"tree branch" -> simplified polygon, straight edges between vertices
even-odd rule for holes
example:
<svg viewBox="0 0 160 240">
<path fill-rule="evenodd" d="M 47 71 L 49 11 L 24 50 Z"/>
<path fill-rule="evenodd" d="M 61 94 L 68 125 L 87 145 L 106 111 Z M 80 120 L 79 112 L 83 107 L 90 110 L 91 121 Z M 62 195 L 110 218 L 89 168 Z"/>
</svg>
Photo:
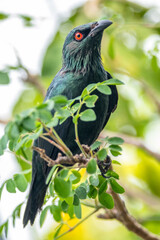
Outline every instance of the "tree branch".
<svg viewBox="0 0 160 240">
<path fill-rule="evenodd" d="M 22 79 L 23 81 L 24 82 L 32 84 L 42 95 L 44 98 L 46 94 L 46 90 L 45 89 L 39 80 L 39 79 L 38 75 L 32 75 L 29 71 L 23 64 L 16 49 L 14 49 L 15 54 L 17 58 L 18 64 L 18 66 L 19 68 L 24 70 L 27 76 L 27 77 Z"/>
<path fill-rule="evenodd" d="M 60 154 L 59 152 L 57 159 L 55 160 L 52 159 L 46 155 L 45 150 L 37 147 L 33 146 L 33 150 L 34 150 L 39 153 L 41 158 L 42 158 L 47 162 L 49 167 L 53 167 L 55 165 L 73 165 L 77 163 L 78 163 L 79 168 L 80 167 L 85 167 L 88 162 L 90 159 L 89 157 L 88 159 L 81 153 L 82 154 L 77 154 L 72 157 L 73 158 L 66 156 L 62 156 L 61 152 Z"/>
<path fill-rule="evenodd" d="M 114 200 L 114 204 L 115 204 L 114 208 L 110 210 L 106 210 L 106 211 L 104 215 L 102 214 L 98 216 L 99 218 L 106 219 L 116 219 L 122 223 L 128 230 L 133 232 L 140 237 L 145 240 L 160 240 L 160 238 L 154 234 L 150 232 L 140 224 L 138 222 L 134 217 L 130 215 L 126 207 L 124 202 L 121 198 L 120 195 L 114 192 L 111 187 L 109 187 L 109 191 L 112 196 Z M 111 165 L 110 169 L 113 170 Z"/>
<path fill-rule="evenodd" d="M 125 205 L 125 204 L 118 194 L 113 191 L 112 188 L 109 188 L 109 192 L 113 197 L 115 206 L 112 210 L 105 209 L 105 213 L 103 214 L 98 215 L 99 218 L 106 219 L 116 219 L 122 223 L 128 230 L 133 232 L 140 237 L 145 240 L 160 240 L 156 235 L 151 233 L 146 229 L 133 217 L 129 214 Z M 49 167 L 56 165 L 72 165 L 77 164 L 77 162 L 80 167 L 86 167 L 87 164 L 90 159 L 85 157 L 84 154 L 76 154 L 76 155 L 72 157 L 64 156 L 60 153 L 57 158 L 58 159 L 54 160 L 47 156 L 44 149 L 43 149 L 33 146 L 33 149 L 39 153 L 41 157 L 42 158 L 47 162 Z M 95 205 L 95 210 L 84 219 L 77 224 L 75 226 L 64 233 L 58 236 L 56 239 L 66 234 L 74 229 L 87 218 L 94 213 L 100 209 L 100 207 L 98 208 L 97 209 Z M 88 146 L 83 146 L 84 150 L 88 152 L 89 149 Z M 111 165 L 109 169 L 113 170 Z"/>
<path fill-rule="evenodd" d="M 158 97 L 152 89 L 148 84 L 146 81 L 142 80 L 140 80 L 141 85 L 142 83 L 143 88 L 148 95 L 152 100 L 156 106 L 159 113 L 160 113 L 160 101 Z"/>
<path fill-rule="evenodd" d="M 23 67 L 23 68 L 25 71 L 27 75 L 27 77 L 23 79 L 23 82 L 32 84 L 42 95 L 44 98 L 46 94 L 46 90 L 45 89 L 40 82 L 39 79 L 38 75 L 34 75 L 30 74 L 28 70 Z"/>
<path fill-rule="evenodd" d="M 118 194 L 117 194 L 111 190 L 110 191 L 114 199 L 115 206 L 114 209 L 113 209 L 109 211 L 107 210 L 105 214 L 103 216 L 102 214 L 98 216 L 99 218 L 106 219 L 116 219 L 122 223 L 128 230 L 133 232 L 140 237 L 145 240 L 160 240 L 160 238 L 154 234 L 150 232 L 137 222 L 137 220 L 131 216 L 128 212 L 124 203 Z"/>
</svg>

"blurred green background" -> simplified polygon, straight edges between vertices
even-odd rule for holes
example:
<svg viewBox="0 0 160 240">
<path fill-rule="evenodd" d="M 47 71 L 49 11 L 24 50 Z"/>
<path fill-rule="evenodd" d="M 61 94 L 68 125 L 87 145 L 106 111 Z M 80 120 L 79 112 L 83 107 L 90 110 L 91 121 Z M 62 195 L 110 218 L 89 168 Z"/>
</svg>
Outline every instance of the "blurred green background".
<svg viewBox="0 0 160 240">
<path fill-rule="evenodd" d="M 128 143 L 123 145 L 123 151 L 119 159 L 122 165 L 115 167 L 120 176 L 120 180 L 126 191 L 122 196 L 130 213 L 134 216 L 146 227 L 152 232 L 160 235 L 160 133 L 160 40 L 160 13 L 158 18 L 157 8 L 151 7 L 145 7 L 134 2 L 122 0 L 95 0 L 93 1 L 88 1 L 81 7 L 74 9 L 70 17 L 63 22 L 59 21 L 60 25 L 55 33 L 44 54 L 40 76 L 37 76 L 38 80 L 44 89 L 46 90 L 55 75 L 60 69 L 62 64 L 62 47 L 66 36 L 71 29 L 79 25 L 102 19 L 108 19 L 112 20 L 114 24 L 105 31 L 102 42 L 102 59 L 105 69 L 110 72 L 112 76 L 119 79 L 126 85 L 118 87 L 119 95 L 119 101 L 117 110 L 115 111 L 105 129 L 104 135 L 110 134 L 116 136 L 123 134 Z M 115 220 L 110 221 L 100 220 L 93 216 L 75 230 L 61 239 L 78 239 L 89 240 L 100 239 L 119 240 L 123 239 L 132 240 L 140 239 Z M 13 116 L 23 110 L 31 107 L 43 101 L 43 96 L 36 86 L 31 83 L 26 83 L 24 89 L 20 96 L 14 104 L 12 112 Z M 49 231 L 43 235 L 41 239 L 53 239 L 53 234 L 56 223 Z M 91 209 L 83 208 L 83 216 L 86 216 Z M 18 162 L 23 169 L 29 166 Z M 75 224 L 76 220 L 72 220 L 71 225 Z M 153 152 L 157 153 L 156 157 Z M 13 71 L 20 71 L 18 69 Z"/>
</svg>

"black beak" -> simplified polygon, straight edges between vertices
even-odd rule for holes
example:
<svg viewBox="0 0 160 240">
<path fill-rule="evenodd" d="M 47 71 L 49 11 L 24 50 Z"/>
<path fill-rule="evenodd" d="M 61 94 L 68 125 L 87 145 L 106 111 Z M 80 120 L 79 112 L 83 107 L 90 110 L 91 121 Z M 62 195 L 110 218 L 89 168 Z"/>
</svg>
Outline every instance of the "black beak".
<svg viewBox="0 0 160 240">
<path fill-rule="evenodd" d="M 101 32 L 112 24 L 112 21 L 108 20 L 102 20 L 100 21 L 99 21 L 95 23 L 93 23 L 91 31 L 89 35 L 93 36 L 97 35 L 97 33 Z"/>
</svg>

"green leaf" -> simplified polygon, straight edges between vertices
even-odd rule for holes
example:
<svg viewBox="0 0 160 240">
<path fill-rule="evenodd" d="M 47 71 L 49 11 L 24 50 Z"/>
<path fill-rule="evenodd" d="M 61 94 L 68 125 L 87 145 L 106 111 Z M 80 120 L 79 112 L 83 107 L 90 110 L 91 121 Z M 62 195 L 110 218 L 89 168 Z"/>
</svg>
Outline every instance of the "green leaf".
<svg viewBox="0 0 160 240">
<path fill-rule="evenodd" d="M 124 140 L 122 138 L 118 137 L 112 137 L 108 139 L 108 143 L 111 144 L 116 145 L 120 145 L 124 143 Z"/>
<path fill-rule="evenodd" d="M 106 149 L 102 148 L 102 149 L 98 151 L 98 159 L 102 161 L 104 161 L 106 159 L 107 155 L 107 153 Z"/>
<path fill-rule="evenodd" d="M 9 84 L 10 80 L 8 74 L 8 73 L 0 71 L 0 84 Z"/>
<path fill-rule="evenodd" d="M 8 235 L 8 219 L 5 223 L 4 228 L 5 234 L 6 239 Z"/>
<path fill-rule="evenodd" d="M 75 190 L 75 192 L 77 195 L 79 199 L 86 199 L 87 195 L 86 190 L 84 187 L 80 186 Z"/>
<path fill-rule="evenodd" d="M 77 205 L 75 206 L 79 205 L 80 201 L 77 195 L 78 194 L 74 194 L 74 196 L 73 205 Z"/>
<path fill-rule="evenodd" d="M 16 141 L 17 139 L 16 138 L 9 141 L 9 148 L 11 151 L 15 151 L 14 150 L 16 146 Z"/>
<path fill-rule="evenodd" d="M 91 184 L 91 185 L 95 186 L 95 187 L 99 185 L 99 180 L 98 176 L 91 176 L 90 175 L 89 180 Z"/>
<path fill-rule="evenodd" d="M 115 160 L 112 160 L 112 164 L 122 165 L 121 164 L 121 163 Z"/>
<path fill-rule="evenodd" d="M 63 169 L 59 172 L 59 177 L 64 178 L 62 179 L 66 178 L 69 172 L 69 169 L 65 169 L 67 168 Z"/>
<path fill-rule="evenodd" d="M 108 183 L 108 180 L 105 180 L 101 185 L 99 189 L 99 195 L 103 193 L 104 192 L 106 192 Z"/>
<path fill-rule="evenodd" d="M 2 145 L 2 140 L 0 138 L 0 156 L 4 154 L 4 151 Z"/>
<path fill-rule="evenodd" d="M 1 201 L 2 192 L 6 182 L 5 182 L 1 185 L 0 192 L 0 199 Z"/>
<path fill-rule="evenodd" d="M 54 185 L 52 181 L 49 185 L 49 191 L 51 196 L 54 197 L 55 193 L 54 195 Z"/>
<path fill-rule="evenodd" d="M 57 116 L 61 121 L 60 120 L 61 123 L 70 116 L 70 111 L 68 109 L 60 108 L 56 111 L 58 112 Z"/>
<path fill-rule="evenodd" d="M 73 218 L 74 214 L 74 205 L 70 205 L 68 209 L 68 213 L 71 219 Z"/>
<path fill-rule="evenodd" d="M 90 96 L 86 96 L 84 99 L 84 101 L 87 107 L 91 108 L 95 106 L 95 102 L 97 101 L 98 97 L 97 95 L 92 95 Z"/>
<path fill-rule="evenodd" d="M 51 178 L 57 167 L 55 164 L 50 171 L 48 175 L 46 180 L 46 184 L 48 184 Z"/>
<path fill-rule="evenodd" d="M 74 210 L 75 216 L 79 219 L 81 219 L 82 215 L 81 210 L 81 204 L 77 205 L 74 205 Z"/>
<path fill-rule="evenodd" d="M 21 208 L 23 204 L 24 203 L 22 203 L 18 205 L 14 210 L 12 214 L 13 223 L 13 227 L 15 227 L 15 222 L 16 218 L 20 218 L 20 214 Z"/>
<path fill-rule="evenodd" d="M 66 97 L 62 95 L 56 95 L 58 96 L 54 96 L 52 99 L 54 100 L 55 104 L 55 108 L 60 107 L 62 107 L 66 105 L 68 101 Z"/>
<path fill-rule="evenodd" d="M 89 174 L 92 174 L 96 172 L 97 167 L 97 163 L 95 159 L 91 159 L 88 163 L 87 165 L 87 169 L 86 169 Z"/>
<path fill-rule="evenodd" d="M 64 200 L 61 204 L 62 211 L 66 213 L 68 209 L 69 206 L 67 202 Z"/>
<path fill-rule="evenodd" d="M 94 111 L 92 109 L 88 109 L 86 110 L 82 112 L 81 111 L 80 118 L 83 122 L 84 121 L 88 122 L 89 121 L 95 121 L 96 120 L 96 116 Z"/>
<path fill-rule="evenodd" d="M 18 137 L 19 135 L 19 131 L 18 127 L 16 123 L 12 123 L 9 130 L 9 137 L 13 138 L 14 139 Z"/>
<path fill-rule="evenodd" d="M 71 109 L 72 113 L 74 113 L 79 109 L 80 105 L 80 103 L 77 103 L 73 105 Z"/>
<path fill-rule="evenodd" d="M 105 175 L 109 177 L 113 177 L 117 179 L 119 179 L 119 175 L 115 172 L 111 170 L 108 170 L 106 174 Z"/>
<path fill-rule="evenodd" d="M 57 177 L 54 179 L 54 188 L 57 193 L 60 197 L 65 198 L 69 197 L 71 193 L 71 182 L 69 181 L 65 181 L 63 178 Z"/>
<path fill-rule="evenodd" d="M 90 185 L 89 184 L 89 188 L 88 197 L 91 198 L 95 199 L 97 195 L 97 190 L 94 186 Z"/>
<path fill-rule="evenodd" d="M 91 146 L 91 150 L 94 150 L 98 148 L 99 147 L 101 146 L 99 145 L 103 144 L 99 141 L 95 141 Z"/>
<path fill-rule="evenodd" d="M 16 187 L 15 182 L 11 179 L 10 179 L 6 181 L 6 188 L 8 192 L 12 193 L 16 193 Z"/>
<path fill-rule="evenodd" d="M 121 153 L 117 151 L 113 150 L 110 150 L 111 154 L 116 157 L 117 156 L 121 155 Z"/>
<path fill-rule="evenodd" d="M 72 181 L 72 184 L 77 184 L 79 181 L 80 183 L 81 175 L 78 171 L 74 170 L 72 170 L 72 174 L 74 175 L 74 179 L 70 181 Z"/>
<path fill-rule="evenodd" d="M 110 87 L 106 86 L 108 85 L 102 84 L 104 85 L 99 85 L 97 86 L 97 90 L 106 95 L 110 95 L 112 93 Z"/>
<path fill-rule="evenodd" d="M 120 146 L 116 145 L 110 145 L 109 148 L 111 150 L 119 152 L 123 150 L 122 149 Z"/>
<path fill-rule="evenodd" d="M 4 20 L 8 18 L 9 16 L 10 15 L 0 12 L 0 20 Z"/>
<path fill-rule="evenodd" d="M 98 177 L 99 179 L 99 183 L 98 188 L 100 188 L 100 187 L 103 183 L 103 181 L 104 183 L 106 179 L 101 175 L 99 173 Z"/>
<path fill-rule="evenodd" d="M 99 195 L 99 202 L 105 207 L 109 209 L 112 209 L 114 206 L 114 202 L 112 196 L 109 194 L 104 192 L 100 194 Z"/>
<path fill-rule="evenodd" d="M 52 119 L 52 115 L 50 111 L 44 109 L 40 109 L 38 112 L 39 117 L 42 122 L 47 123 L 51 121 Z"/>
<path fill-rule="evenodd" d="M 14 150 L 16 152 L 23 146 L 28 139 L 28 136 L 24 136 L 21 140 L 21 138 L 19 138 L 15 147 Z"/>
<path fill-rule="evenodd" d="M 117 79 L 111 79 L 107 80 L 104 82 L 108 85 L 123 85 L 125 84 L 121 81 Z"/>
<path fill-rule="evenodd" d="M 72 205 L 73 203 L 73 198 L 74 200 L 73 193 L 70 197 L 66 198 L 65 197 L 65 201 L 69 204 L 67 205 Z"/>
<path fill-rule="evenodd" d="M 43 209 L 45 210 L 42 210 L 40 217 L 40 226 L 41 228 L 46 218 L 47 212 L 50 208 L 50 206 L 48 206 Z"/>
<path fill-rule="evenodd" d="M 46 125 L 48 128 L 55 127 L 58 125 L 59 119 L 57 117 L 53 117 L 55 118 L 51 118 L 53 119 L 48 123 Z"/>
<path fill-rule="evenodd" d="M 61 229 L 64 224 L 62 222 L 60 225 L 59 224 L 55 230 L 54 237 L 54 238 L 55 240 L 58 235 Z"/>
<path fill-rule="evenodd" d="M 83 99 L 87 94 L 88 96 L 88 92 L 87 88 L 85 88 L 82 93 L 81 96 Z"/>
<path fill-rule="evenodd" d="M 14 180 L 15 184 L 19 191 L 24 192 L 26 191 L 28 183 L 24 175 L 20 174 L 15 174 L 14 176 Z"/>
<path fill-rule="evenodd" d="M 53 216 L 53 218 L 54 218 L 56 222 L 60 222 L 61 220 L 61 207 L 59 206 L 53 205 L 51 206 L 50 207 L 50 211 Z"/>
<path fill-rule="evenodd" d="M 36 129 L 35 120 L 37 120 L 33 117 L 26 117 L 27 118 L 24 118 L 22 123 L 23 129 L 24 127 L 27 131 L 31 131 Z"/>
<path fill-rule="evenodd" d="M 24 148 L 31 148 L 32 144 L 33 144 L 33 140 L 30 140 L 26 141 L 26 142 L 24 146 L 26 147 Z"/>
<path fill-rule="evenodd" d="M 112 179 L 109 179 L 111 186 L 114 192 L 117 193 L 121 194 L 125 192 L 124 188 L 118 184 L 114 178 L 110 178 Z"/>
<path fill-rule="evenodd" d="M 3 135 L 1 139 L 0 140 L 1 143 L 0 143 L 3 150 L 5 150 L 7 146 L 8 140 L 8 136 L 7 135 Z"/>
<path fill-rule="evenodd" d="M 96 84 L 94 82 L 93 84 L 89 84 L 86 88 L 89 92 L 95 88 Z"/>
</svg>

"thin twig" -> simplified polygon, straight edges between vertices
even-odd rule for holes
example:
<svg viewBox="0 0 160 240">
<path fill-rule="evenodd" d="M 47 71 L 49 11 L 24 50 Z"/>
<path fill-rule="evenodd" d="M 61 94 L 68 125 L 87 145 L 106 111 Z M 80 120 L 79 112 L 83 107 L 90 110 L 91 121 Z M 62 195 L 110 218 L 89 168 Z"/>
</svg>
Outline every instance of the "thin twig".
<svg viewBox="0 0 160 240">
<path fill-rule="evenodd" d="M 122 223 L 128 230 L 133 232 L 140 237 L 145 240 L 160 240 L 160 238 L 154 234 L 150 232 L 140 224 L 138 222 L 134 217 L 130 215 L 126 207 L 124 202 L 121 198 L 120 195 L 114 192 L 111 187 L 109 187 L 109 191 L 112 196 L 114 200 L 114 208 L 109 211 L 107 209 L 104 215 L 102 214 L 98 216 L 99 218 L 104 219 L 116 219 Z M 109 169 L 113 170 L 111 165 Z"/>
<path fill-rule="evenodd" d="M 151 87 L 147 84 L 147 82 L 141 79 L 140 82 L 141 83 L 143 88 L 148 95 L 154 103 L 156 106 L 159 113 L 160 113 L 160 102 L 159 98 L 155 93 Z"/>
<path fill-rule="evenodd" d="M 47 141 L 51 144 L 60 149 L 60 152 L 61 150 L 64 154 L 65 152 L 61 146 L 59 145 L 54 141 L 49 138 L 48 138 L 43 135 L 40 136 L 40 137 Z"/>
<path fill-rule="evenodd" d="M 9 124 L 7 123 L 11 120 L 6 120 L 0 119 L 0 124 L 5 124 L 3 125 Z"/>
<path fill-rule="evenodd" d="M 97 209 L 96 209 L 84 218 L 72 227 L 68 230 L 55 238 L 55 240 L 60 238 L 68 233 L 72 231 L 81 224 L 85 221 L 91 216 L 96 213 L 99 209 L 98 207 Z"/>
<path fill-rule="evenodd" d="M 49 167 L 53 167 L 55 165 L 73 165 L 77 163 L 79 164 L 79 168 L 82 164 L 82 167 L 86 166 L 87 162 L 88 164 L 89 159 L 86 159 L 84 155 L 82 153 L 78 155 L 79 154 L 77 154 L 71 158 L 67 156 L 62 156 L 59 152 L 57 159 L 55 160 L 52 159 L 46 155 L 45 150 L 35 146 L 33 146 L 33 150 L 34 150 L 40 154 L 41 158 L 42 158 L 47 162 Z"/>
<path fill-rule="evenodd" d="M 125 193 L 124 193 L 127 198 L 130 199 L 130 198 L 136 200 L 136 201 L 139 200 L 143 201 L 146 204 L 152 209 L 156 210 L 156 212 L 159 208 L 160 204 L 160 199 L 156 196 L 150 193 L 151 192 L 147 193 L 145 192 L 136 187 L 132 186 L 132 188 L 128 186 L 123 184 L 124 190 L 125 188 Z"/>
<path fill-rule="evenodd" d="M 56 143 L 60 145 L 60 146 L 63 150 L 63 151 L 67 156 L 71 158 L 72 156 L 72 152 L 70 150 L 62 140 L 59 136 L 54 129 L 55 128 L 49 129 L 48 129 L 44 123 L 39 119 L 38 118 L 39 123 L 40 121 L 42 125 L 45 130 L 48 134 Z"/>
<path fill-rule="evenodd" d="M 27 160 L 27 159 L 20 155 L 15 154 L 16 157 L 19 158 L 24 162 L 30 165 L 32 165 L 32 162 Z"/>
<path fill-rule="evenodd" d="M 24 70 L 26 73 L 27 77 L 23 79 L 22 78 L 23 82 L 24 82 L 32 84 L 42 95 L 44 98 L 46 94 L 46 91 L 42 84 L 41 85 L 39 77 L 38 75 L 34 75 L 29 72 L 29 71 L 23 64 L 16 49 L 14 49 L 16 57 L 17 57 L 18 65 L 19 68 Z"/>
</svg>

